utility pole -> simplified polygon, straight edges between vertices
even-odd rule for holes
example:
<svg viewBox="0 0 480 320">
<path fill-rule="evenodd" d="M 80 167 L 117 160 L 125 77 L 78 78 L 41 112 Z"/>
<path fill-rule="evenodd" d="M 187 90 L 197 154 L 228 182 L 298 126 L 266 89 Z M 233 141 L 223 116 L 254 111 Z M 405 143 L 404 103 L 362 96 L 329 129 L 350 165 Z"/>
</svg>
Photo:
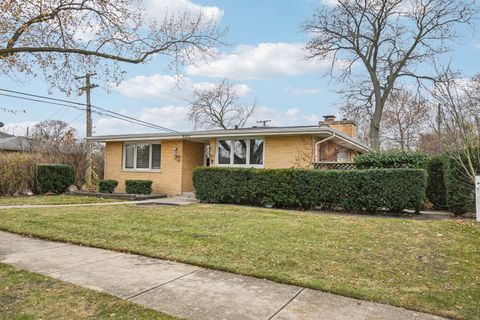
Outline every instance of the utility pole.
<svg viewBox="0 0 480 320">
<path fill-rule="evenodd" d="M 78 80 L 85 79 L 86 83 L 84 87 L 78 88 L 86 93 L 86 136 L 87 160 L 86 177 L 85 175 L 86 186 L 88 187 L 92 186 L 92 150 L 91 143 L 88 139 L 92 134 L 92 129 L 91 106 L 91 96 L 90 98 L 91 89 L 98 87 L 98 85 L 90 83 L 91 78 L 97 74 L 95 73 L 88 73 L 85 75 L 74 78 Z"/>
</svg>

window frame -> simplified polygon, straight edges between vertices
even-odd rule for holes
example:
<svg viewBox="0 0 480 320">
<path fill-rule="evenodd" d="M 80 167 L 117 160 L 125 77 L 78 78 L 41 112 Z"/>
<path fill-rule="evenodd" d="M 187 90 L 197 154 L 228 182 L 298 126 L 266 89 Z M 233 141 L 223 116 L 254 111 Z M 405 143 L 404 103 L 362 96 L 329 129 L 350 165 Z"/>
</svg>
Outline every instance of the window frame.
<svg viewBox="0 0 480 320">
<path fill-rule="evenodd" d="M 252 137 L 233 137 L 217 138 L 216 141 L 216 157 L 215 155 L 216 166 L 225 167 L 233 167 L 256 168 L 264 168 L 265 164 L 265 138 L 260 136 L 256 136 Z M 235 151 L 231 142 L 230 144 L 231 148 L 230 155 L 230 164 L 220 164 L 219 161 L 220 152 L 219 151 L 219 141 L 237 141 L 239 140 L 247 140 L 246 151 L 246 164 L 235 164 L 234 159 Z M 250 164 L 250 147 L 251 143 L 250 140 L 263 140 L 262 160 L 262 164 Z"/>
<path fill-rule="evenodd" d="M 122 160 L 122 171 L 141 172 L 160 172 L 161 170 L 162 152 L 161 148 L 162 142 L 154 142 L 156 143 L 141 141 L 126 141 L 123 143 Z M 149 145 L 149 168 L 137 168 L 137 145 Z M 152 169 L 153 147 L 151 146 L 156 144 L 160 145 L 160 169 Z M 126 155 L 127 145 L 135 145 L 133 155 L 133 168 L 126 168 Z"/>
</svg>

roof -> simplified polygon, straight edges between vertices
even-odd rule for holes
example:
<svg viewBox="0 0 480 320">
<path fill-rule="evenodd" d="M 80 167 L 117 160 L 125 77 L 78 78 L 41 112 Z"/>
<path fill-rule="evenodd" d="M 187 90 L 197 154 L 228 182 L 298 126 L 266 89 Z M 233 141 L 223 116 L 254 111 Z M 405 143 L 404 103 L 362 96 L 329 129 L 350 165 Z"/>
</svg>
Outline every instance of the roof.
<svg viewBox="0 0 480 320">
<path fill-rule="evenodd" d="M 278 127 L 254 127 L 234 129 L 211 130 L 165 133 L 132 134 L 116 135 L 95 136 L 86 139 L 98 142 L 140 141 L 163 140 L 175 140 L 182 139 L 189 140 L 213 138 L 229 138 L 238 137 L 261 136 L 295 135 L 304 134 L 308 134 L 328 136 L 334 136 L 334 141 L 348 148 L 362 152 L 368 151 L 369 147 L 362 143 L 362 142 L 324 124 L 314 126 L 300 126 Z"/>
<path fill-rule="evenodd" d="M 4 150 L 5 151 L 25 151 L 30 150 L 33 145 L 33 140 L 29 138 L 25 137 L 20 137 L 15 136 L 2 132 L 0 132 L 0 151 Z"/>
</svg>

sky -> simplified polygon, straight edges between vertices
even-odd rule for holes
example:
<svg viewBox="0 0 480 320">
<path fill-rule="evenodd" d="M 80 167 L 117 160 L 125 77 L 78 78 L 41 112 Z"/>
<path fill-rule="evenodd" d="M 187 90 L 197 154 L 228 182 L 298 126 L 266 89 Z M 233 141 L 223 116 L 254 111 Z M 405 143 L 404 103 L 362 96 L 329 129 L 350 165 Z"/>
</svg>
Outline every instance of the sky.
<svg viewBox="0 0 480 320">
<path fill-rule="evenodd" d="M 332 0 L 225 0 L 221 1 L 179 0 L 145 0 L 150 13 L 160 15 L 165 5 L 180 10 L 185 9 L 196 12 L 200 11 L 216 20 L 221 28 L 229 28 L 226 40 L 230 45 L 220 48 L 220 55 L 208 64 L 184 67 L 182 81 L 167 71 L 165 58 L 156 57 L 144 65 L 124 65 L 125 79 L 119 86 L 107 89 L 103 85 L 92 90 L 92 104 L 176 130 L 181 131 L 193 130 L 193 125 L 188 121 L 187 114 L 188 109 L 186 101 L 194 88 L 219 82 L 224 78 L 230 79 L 242 94 L 242 99 L 248 103 L 256 102 L 258 107 L 247 125 L 256 125 L 256 121 L 269 119 L 272 126 L 304 125 L 315 125 L 324 115 L 333 114 L 340 116 L 338 109 L 341 100 L 337 90 L 340 84 L 336 80 L 323 76 L 327 66 L 327 61 L 304 60 L 303 46 L 309 35 L 300 32 L 300 25 L 305 19 L 310 17 L 315 9 L 323 5 L 331 5 Z M 51 119 L 66 121 L 76 128 L 79 136 L 84 134 L 85 115 L 83 111 L 59 106 L 42 104 L 0 96 L 0 121 L 6 124 L 4 130 L 15 135 L 25 134 L 26 129 L 41 121 Z M 471 76 L 480 71 L 480 36 L 470 30 L 464 30 L 464 37 L 454 45 L 450 58 L 452 66 Z M 152 129 L 134 125 L 100 115 L 93 115 L 94 135 L 153 132 Z M 25 79 L 21 83 L 0 76 L 0 88 L 15 90 L 47 96 L 49 88 L 42 78 Z M 85 97 L 75 95 L 67 96 L 53 89 L 52 97 L 84 102 Z M 14 114 L 1 111 L 1 107 L 18 110 Z"/>
</svg>

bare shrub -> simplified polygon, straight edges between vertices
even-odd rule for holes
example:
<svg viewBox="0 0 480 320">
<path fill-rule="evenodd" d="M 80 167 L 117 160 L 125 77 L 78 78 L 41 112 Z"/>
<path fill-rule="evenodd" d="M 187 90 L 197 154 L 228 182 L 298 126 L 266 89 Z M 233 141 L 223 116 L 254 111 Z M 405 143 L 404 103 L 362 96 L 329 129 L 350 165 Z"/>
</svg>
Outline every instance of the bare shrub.
<svg viewBox="0 0 480 320">
<path fill-rule="evenodd" d="M 10 196 L 25 193 L 26 191 L 35 189 L 35 165 L 38 159 L 36 155 L 28 153 L 2 153 L 0 155 L 0 195 L 5 195 Z"/>
</svg>

